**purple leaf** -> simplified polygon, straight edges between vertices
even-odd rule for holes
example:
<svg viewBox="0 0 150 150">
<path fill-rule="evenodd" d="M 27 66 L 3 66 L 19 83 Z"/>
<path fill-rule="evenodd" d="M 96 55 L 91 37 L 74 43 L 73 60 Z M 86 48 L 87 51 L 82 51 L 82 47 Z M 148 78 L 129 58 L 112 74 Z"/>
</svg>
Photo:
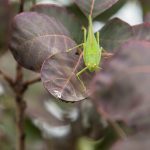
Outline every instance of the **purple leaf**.
<svg viewBox="0 0 150 150">
<path fill-rule="evenodd" d="M 141 40 L 145 40 L 150 42 L 150 22 L 145 22 L 145 23 L 133 26 L 134 34 L 134 39 Z"/>
<path fill-rule="evenodd" d="M 71 52 L 67 53 L 66 52 L 62 53 L 59 53 L 55 55 L 51 56 L 44 61 L 41 71 L 41 78 L 44 85 L 47 90 L 54 96 L 63 100 L 71 102 L 79 101 L 84 99 L 87 97 L 87 93 L 85 92 L 83 87 L 81 84 L 81 83 L 76 76 L 77 73 L 85 67 L 83 63 L 83 59 L 79 59 L 79 56 L 74 54 L 76 53 L 75 52 Z M 87 89 L 88 91 L 88 86 L 90 81 L 92 78 L 93 74 L 86 71 L 80 77 Z"/>
<path fill-rule="evenodd" d="M 92 96 L 98 110 L 102 110 L 106 115 L 112 119 L 117 120 L 122 120 L 128 123 L 132 124 L 133 118 L 137 117 L 136 114 L 140 114 L 144 110 L 148 110 L 150 107 L 149 99 L 150 79 L 149 72 L 150 74 L 150 43 L 145 41 L 131 41 L 126 43 L 120 47 L 117 54 L 108 62 L 104 63 L 102 67 L 105 68 L 101 72 L 97 74 L 97 75 L 93 81 L 92 88 L 93 92 Z"/>
<path fill-rule="evenodd" d="M 125 22 L 117 18 L 115 18 L 106 23 L 106 25 L 102 28 L 100 32 L 100 36 L 101 46 L 105 49 L 109 51 L 116 51 L 118 47 L 129 40 L 133 37 L 133 30 L 131 26 Z"/>
<path fill-rule="evenodd" d="M 115 52 L 117 51 L 120 46 L 128 41 L 133 40 L 141 40 L 150 41 L 150 24 L 149 22 L 133 26 L 131 26 L 125 22 L 117 18 L 115 18 L 106 23 L 106 25 L 102 28 L 100 32 L 100 36 L 101 46 L 108 51 Z"/>
<path fill-rule="evenodd" d="M 122 141 L 120 141 L 115 144 L 114 145 L 111 150 L 141 150 L 141 149 L 145 150 L 149 150 L 150 145 L 150 141 L 149 139 L 150 133 L 148 132 L 144 132 L 146 133 L 140 133 L 136 135 L 129 137 L 126 139 Z"/>
<path fill-rule="evenodd" d="M 75 2 L 80 8 L 87 17 L 89 16 L 92 11 L 92 16 L 93 18 L 97 16 L 109 8 L 117 2 L 119 1 L 117 0 L 75 0 Z"/>
<path fill-rule="evenodd" d="M 59 6 L 51 4 L 39 4 L 37 5 L 36 5 L 30 10 L 35 11 L 41 13 L 43 13 L 49 16 L 49 17 L 53 17 L 59 20 L 68 30 L 72 39 L 76 41 L 77 43 L 81 43 L 83 38 L 83 32 L 81 32 L 82 24 L 80 23 L 81 21 L 79 18 L 69 11 L 68 10 L 66 7 Z"/>
<path fill-rule="evenodd" d="M 51 18 L 46 15 L 38 13 L 32 12 L 27 12 L 17 15 L 14 19 L 12 25 L 12 37 L 10 43 L 10 48 L 16 60 L 24 67 L 28 69 L 30 69 L 34 71 L 39 71 L 43 62 L 47 57 L 56 53 L 65 51 L 70 48 L 74 47 L 76 45 L 74 41 L 69 37 L 69 34 L 65 27 L 58 21 L 55 19 L 51 17 Z"/>
</svg>

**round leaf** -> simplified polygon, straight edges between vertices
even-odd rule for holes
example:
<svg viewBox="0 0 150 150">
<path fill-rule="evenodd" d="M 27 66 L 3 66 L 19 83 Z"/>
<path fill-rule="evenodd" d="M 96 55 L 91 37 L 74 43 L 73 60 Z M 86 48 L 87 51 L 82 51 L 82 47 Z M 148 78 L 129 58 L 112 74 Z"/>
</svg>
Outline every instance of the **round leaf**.
<svg viewBox="0 0 150 150">
<path fill-rule="evenodd" d="M 143 41 L 130 41 L 119 48 L 120 51 L 116 54 L 112 60 L 108 62 L 103 65 L 104 70 L 97 74 L 97 75 L 93 82 L 92 88 L 93 92 L 92 96 L 97 108 L 103 112 L 112 119 L 123 120 L 128 123 L 130 119 L 130 124 L 132 124 L 131 121 L 135 116 L 136 114 L 140 115 L 143 110 L 149 110 L 150 106 L 149 100 L 150 78 L 149 74 L 150 70 L 150 43 Z"/>
<path fill-rule="evenodd" d="M 51 94 L 57 98 L 67 101 L 72 102 L 79 101 L 85 99 L 87 96 L 88 90 L 88 86 L 93 74 L 88 72 L 88 71 L 85 72 L 80 75 L 80 78 L 83 82 L 85 86 L 86 88 L 87 86 L 87 91 L 85 91 L 81 83 L 77 77 L 76 78 L 76 74 L 80 71 L 85 67 L 82 59 L 81 58 L 80 60 L 78 55 L 75 55 L 75 52 L 71 52 L 67 53 L 65 52 L 63 53 L 59 53 L 55 55 L 51 56 L 45 60 L 42 66 L 41 73 L 41 78 L 43 83 L 45 87 Z"/>
<path fill-rule="evenodd" d="M 58 21 L 55 19 L 51 17 L 51 18 L 46 15 L 34 12 L 26 12 L 18 15 L 14 18 L 12 25 L 12 37 L 10 43 L 10 48 L 16 60 L 24 67 L 28 69 L 30 69 L 34 71 L 39 71 L 43 62 L 48 56 L 59 52 L 66 51 L 66 50 L 75 46 L 75 42 L 70 38 L 69 39 L 69 34 L 65 27 Z"/>
<path fill-rule="evenodd" d="M 59 20 L 68 30 L 72 39 L 76 41 L 76 42 L 80 44 L 82 41 L 83 37 L 83 33 L 81 31 L 82 23 L 81 25 L 80 21 L 77 16 L 76 16 L 68 11 L 65 7 L 49 4 L 38 4 L 40 5 L 36 5 L 30 10 L 35 11 L 41 13 L 43 13 L 51 17 L 53 17 Z"/>
<path fill-rule="evenodd" d="M 111 150 L 141 150 L 141 149 L 145 150 L 149 150 L 150 145 L 149 134 L 150 134 L 149 131 L 148 132 L 137 134 L 133 136 L 131 136 L 124 140 L 120 141 L 119 141 L 115 144 L 114 145 Z"/>
<path fill-rule="evenodd" d="M 147 22 L 145 23 L 133 26 L 134 35 L 134 39 L 139 40 L 145 40 L 150 42 L 150 22 Z"/>
<path fill-rule="evenodd" d="M 109 51 L 113 51 L 115 52 L 120 45 L 121 45 L 133 37 L 133 33 L 132 28 L 130 25 L 123 21 L 117 18 L 115 18 L 113 19 L 107 23 L 106 24 L 101 30 L 100 32 L 100 36 L 101 46 L 105 49 Z"/>
<path fill-rule="evenodd" d="M 75 0 L 75 2 L 80 8 L 87 17 L 91 14 L 89 13 L 92 12 L 92 16 L 93 18 L 97 16 L 109 8 L 117 2 L 119 0 Z"/>
</svg>

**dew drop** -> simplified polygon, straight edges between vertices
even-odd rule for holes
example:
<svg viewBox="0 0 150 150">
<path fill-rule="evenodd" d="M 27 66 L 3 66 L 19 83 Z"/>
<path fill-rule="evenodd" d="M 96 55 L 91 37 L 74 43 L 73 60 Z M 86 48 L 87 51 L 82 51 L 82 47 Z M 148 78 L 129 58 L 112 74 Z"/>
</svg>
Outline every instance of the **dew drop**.
<svg viewBox="0 0 150 150">
<path fill-rule="evenodd" d="M 61 98 L 62 97 L 62 93 L 56 90 L 53 91 L 54 96 L 58 97 L 56 98 Z"/>
</svg>

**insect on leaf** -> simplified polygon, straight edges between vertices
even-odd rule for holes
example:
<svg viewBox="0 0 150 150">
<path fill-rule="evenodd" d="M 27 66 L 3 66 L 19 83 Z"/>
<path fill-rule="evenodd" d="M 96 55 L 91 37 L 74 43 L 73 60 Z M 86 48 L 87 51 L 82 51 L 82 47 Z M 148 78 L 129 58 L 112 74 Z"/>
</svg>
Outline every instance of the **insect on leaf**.
<svg viewBox="0 0 150 150">
<path fill-rule="evenodd" d="M 72 51 L 68 53 L 67 52 L 59 53 L 52 56 L 51 56 L 45 60 L 42 66 L 41 73 L 41 78 L 44 85 L 47 90 L 54 96 L 58 98 L 66 101 L 71 102 L 79 101 L 84 99 L 88 96 L 87 93 L 89 92 L 84 91 L 84 89 L 81 84 L 77 77 L 76 78 L 76 73 L 80 71 L 81 69 L 85 67 L 82 58 L 79 63 L 79 56 L 74 54 L 76 53 L 73 51 Z M 89 83 L 93 76 L 93 74 L 86 71 L 80 77 L 84 83 L 87 88 L 88 88 Z"/>
</svg>

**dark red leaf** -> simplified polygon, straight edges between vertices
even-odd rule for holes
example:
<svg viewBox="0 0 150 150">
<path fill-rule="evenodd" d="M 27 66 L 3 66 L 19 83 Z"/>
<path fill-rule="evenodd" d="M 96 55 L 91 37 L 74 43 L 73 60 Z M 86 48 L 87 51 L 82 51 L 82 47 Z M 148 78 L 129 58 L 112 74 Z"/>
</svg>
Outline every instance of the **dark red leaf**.
<svg viewBox="0 0 150 150">
<path fill-rule="evenodd" d="M 109 8 L 117 2 L 119 0 L 75 0 L 75 2 L 80 8 L 86 16 L 89 16 L 90 14 L 90 12 L 92 12 L 92 16 L 93 18 L 97 16 Z"/>
<path fill-rule="evenodd" d="M 150 74 L 150 43 L 143 41 L 130 41 L 119 48 L 119 52 L 115 55 L 111 61 L 104 64 L 103 67 L 104 69 L 99 73 L 98 73 L 93 82 L 92 88 L 93 92 L 92 96 L 94 101 L 96 104 L 97 109 L 102 110 L 106 115 L 112 119 L 123 120 L 131 124 L 135 117 L 137 118 L 136 114 L 140 115 L 144 111 L 142 110 L 148 111 L 150 107 L 149 99 L 150 79 L 149 72 Z"/>
<path fill-rule="evenodd" d="M 116 52 L 120 46 L 128 41 L 133 40 L 141 40 L 150 41 L 150 24 L 149 22 L 145 22 L 145 23 L 133 26 L 131 26 L 125 22 L 117 18 L 115 18 L 106 23 L 106 25 L 101 29 L 100 34 L 100 39 L 101 43 L 100 43 L 103 48 L 107 50 L 113 52 L 111 51 Z"/>
<path fill-rule="evenodd" d="M 141 40 L 149 41 L 150 43 L 150 22 L 145 22 L 145 23 L 133 26 L 134 35 L 134 39 Z"/>
<path fill-rule="evenodd" d="M 30 69 L 34 71 L 39 71 L 44 60 L 49 56 L 56 53 L 66 51 L 66 50 L 75 46 L 75 42 L 69 37 L 69 34 L 65 27 L 58 21 L 55 19 L 51 17 L 51 18 L 46 15 L 38 13 L 32 12 L 26 12 L 18 15 L 14 18 L 12 26 L 12 37 L 10 43 L 10 48 L 16 60 L 24 67 L 28 69 Z"/>
<path fill-rule="evenodd" d="M 83 36 L 83 32 L 81 32 L 82 24 L 80 23 L 81 21 L 79 18 L 69 11 L 68 11 L 66 7 L 58 6 L 59 5 L 45 4 L 39 4 L 37 5 L 36 5 L 30 10 L 35 11 L 41 13 L 43 13 L 49 16 L 49 17 L 53 17 L 59 20 L 68 30 L 72 39 L 76 41 L 76 42 L 80 44 L 82 42 Z"/>
<path fill-rule="evenodd" d="M 146 133 L 140 133 L 133 136 L 129 137 L 126 139 L 122 141 L 117 142 L 112 148 L 111 150 L 143 150 L 141 149 L 145 150 L 149 150 L 150 145 L 150 141 L 149 139 L 150 133 L 148 132 L 144 132 Z"/>
<path fill-rule="evenodd" d="M 84 72 L 80 77 L 81 79 L 84 83 L 87 88 L 87 92 L 85 92 L 83 87 L 81 84 L 81 83 L 76 76 L 76 73 L 83 69 L 85 67 L 81 58 L 80 60 L 78 55 L 75 55 L 75 52 L 71 52 L 67 53 L 65 52 L 63 53 L 59 53 L 48 58 L 44 61 L 41 71 L 41 78 L 44 85 L 47 90 L 54 96 L 63 100 L 71 102 L 79 101 L 84 99 L 87 97 L 88 89 L 88 85 L 93 75 L 94 74 L 87 72 L 89 71 Z"/>
<path fill-rule="evenodd" d="M 132 38 L 133 36 L 133 30 L 131 26 L 125 22 L 117 18 L 115 18 L 106 23 L 106 25 L 102 28 L 100 32 L 100 36 L 101 46 L 105 49 L 109 51 L 111 51 L 115 52 L 120 45 L 121 45 Z"/>
</svg>

